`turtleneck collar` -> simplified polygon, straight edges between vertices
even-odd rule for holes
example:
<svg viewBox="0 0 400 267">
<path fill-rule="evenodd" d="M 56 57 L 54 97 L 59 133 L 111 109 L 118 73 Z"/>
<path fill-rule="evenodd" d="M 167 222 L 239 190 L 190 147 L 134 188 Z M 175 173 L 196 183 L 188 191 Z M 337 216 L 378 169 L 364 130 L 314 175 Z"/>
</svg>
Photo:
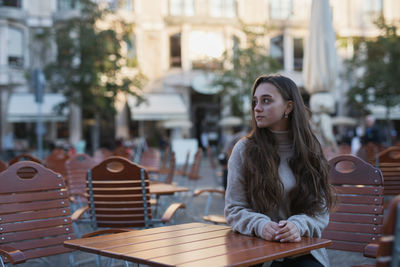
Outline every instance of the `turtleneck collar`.
<svg viewBox="0 0 400 267">
<path fill-rule="evenodd" d="M 271 130 L 275 138 L 275 139 L 279 145 L 290 144 L 294 143 L 293 142 L 290 136 L 291 135 L 289 130 L 285 131 L 273 131 Z"/>
</svg>

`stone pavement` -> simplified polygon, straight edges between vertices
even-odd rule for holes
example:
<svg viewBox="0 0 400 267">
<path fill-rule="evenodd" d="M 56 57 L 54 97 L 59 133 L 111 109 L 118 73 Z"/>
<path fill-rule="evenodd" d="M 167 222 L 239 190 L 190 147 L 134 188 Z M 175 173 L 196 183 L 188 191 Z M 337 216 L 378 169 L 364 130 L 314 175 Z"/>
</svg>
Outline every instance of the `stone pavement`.
<svg viewBox="0 0 400 267">
<path fill-rule="evenodd" d="M 194 198 L 192 192 L 183 193 L 173 198 L 165 196 L 161 197 L 160 213 L 163 212 L 165 207 L 170 203 L 177 200 L 185 202 L 187 206 L 186 210 L 181 211 L 176 214 L 174 223 L 177 224 L 193 222 L 203 222 L 202 218 L 208 195 L 204 194 Z M 189 183 L 186 178 L 180 177 L 174 177 L 174 181 L 180 185 L 184 185 L 190 187 L 191 190 L 203 188 L 208 188 L 217 186 L 222 188 L 222 184 L 221 177 L 217 175 L 221 172 L 221 169 L 214 170 L 211 165 L 207 157 L 204 157 L 200 167 L 200 173 L 201 179 L 193 183 Z M 369 264 L 374 264 L 374 260 L 366 258 L 360 253 L 354 253 L 332 250 L 328 250 L 329 259 L 332 267 L 345 267 L 354 265 Z M 68 254 L 61 255 L 49 257 L 46 258 L 47 262 L 48 263 L 32 261 L 19 265 L 23 267 L 46 266 L 69 266 Z M 222 214 L 224 206 L 224 198 L 218 195 L 214 195 L 212 205 L 210 209 L 210 213 Z M 96 266 L 95 259 L 93 255 L 89 253 L 78 252 L 74 252 L 74 257 L 80 259 L 86 259 L 91 261 L 78 266 L 92 267 Z M 86 226 L 81 226 L 82 232 L 91 232 Z M 114 266 L 123 266 L 123 261 L 117 261 Z M 107 259 L 102 256 L 102 266 L 105 266 Z"/>
</svg>

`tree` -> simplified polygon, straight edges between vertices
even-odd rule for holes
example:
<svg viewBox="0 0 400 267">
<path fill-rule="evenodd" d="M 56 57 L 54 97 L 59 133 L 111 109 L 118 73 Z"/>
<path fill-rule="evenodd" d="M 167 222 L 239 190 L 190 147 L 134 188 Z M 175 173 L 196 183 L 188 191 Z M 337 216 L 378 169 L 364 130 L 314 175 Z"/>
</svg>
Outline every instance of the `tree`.
<svg viewBox="0 0 400 267">
<path fill-rule="evenodd" d="M 237 116 L 245 119 L 245 117 L 249 112 L 246 107 L 245 103 L 250 103 L 249 99 L 251 94 L 251 87 L 257 77 L 263 74 L 275 72 L 282 67 L 280 63 L 272 57 L 268 56 L 266 48 L 262 43 L 264 39 L 266 28 L 262 26 L 249 26 L 243 25 L 242 27 L 245 34 L 247 43 L 245 47 L 235 46 L 232 53 L 225 51 L 223 59 L 224 66 L 213 81 L 214 85 L 222 86 L 223 90 L 221 92 L 224 96 L 228 96 L 231 111 L 233 116 Z"/>
<path fill-rule="evenodd" d="M 376 104 L 382 105 L 386 107 L 386 116 L 388 123 L 390 114 L 392 108 L 400 102 L 400 68 L 399 64 L 400 60 L 400 39 L 397 33 L 397 27 L 393 25 L 387 25 L 382 17 L 375 23 L 382 32 L 382 35 L 372 39 L 362 39 L 358 41 L 357 48 L 353 58 L 349 63 L 349 67 L 350 75 L 355 78 L 354 84 L 348 92 L 348 102 L 353 109 L 361 111 L 358 115 L 364 115 L 370 112 L 369 107 Z"/>
<path fill-rule="evenodd" d="M 110 21 L 110 12 L 89 0 L 79 0 L 80 16 L 61 21 L 55 28 L 55 40 L 57 47 L 57 56 L 56 61 L 46 67 L 46 73 L 51 86 L 54 90 L 62 92 L 66 96 L 67 102 L 62 105 L 75 104 L 81 108 L 83 120 L 99 126 L 101 121 L 108 126 L 106 130 L 110 130 L 110 123 L 114 120 L 115 111 L 114 104 L 117 96 L 120 92 L 136 95 L 143 86 L 146 79 L 139 71 L 132 77 L 123 76 L 121 71 L 126 65 L 126 60 L 123 56 L 121 49 L 121 43 L 131 40 L 133 26 L 113 17 Z M 95 132 L 100 132 L 100 129 L 95 129 Z"/>
</svg>

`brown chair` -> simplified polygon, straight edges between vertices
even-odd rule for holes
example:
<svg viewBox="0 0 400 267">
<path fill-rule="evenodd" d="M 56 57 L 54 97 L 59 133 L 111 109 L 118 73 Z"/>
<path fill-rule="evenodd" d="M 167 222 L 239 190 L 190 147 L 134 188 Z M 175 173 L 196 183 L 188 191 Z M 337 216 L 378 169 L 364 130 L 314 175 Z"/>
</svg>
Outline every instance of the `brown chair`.
<svg viewBox="0 0 400 267">
<path fill-rule="evenodd" d="M 175 152 L 172 152 L 170 156 L 169 164 L 168 168 L 167 168 L 161 173 L 165 172 L 166 174 L 166 176 L 163 182 L 169 184 L 171 184 L 173 181 L 174 176 L 175 172 L 176 161 L 175 156 Z"/>
<path fill-rule="evenodd" d="M 148 173 L 159 173 L 160 169 L 161 157 L 159 150 L 155 148 L 148 148 L 142 152 L 140 159 L 140 165 L 144 167 Z"/>
<path fill-rule="evenodd" d="M 384 195 L 396 195 L 400 194 L 400 146 L 392 146 L 383 151 L 378 154 L 377 161 L 377 166 L 382 172 L 384 179 L 384 187 L 385 188 Z"/>
<path fill-rule="evenodd" d="M 109 149 L 105 148 L 100 148 L 96 150 L 93 155 L 93 159 L 94 159 L 96 163 L 99 163 L 103 161 L 109 157 L 113 156 L 113 154 Z"/>
<path fill-rule="evenodd" d="M 194 160 L 192 164 L 188 173 L 187 174 L 187 178 L 188 176 L 189 180 L 195 181 L 201 178 L 201 177 L 199 174 L 202 157 L 203 153 L 202 149 L 198 149 L 194 157 Z"/>
<path fill-rule="evenodd" d="M 1 172 L 7 169 L 7 165 L 4 161 L 0 160 L 0 172 Z"/>
<path fill-rule="evenodd" d="M 364 251 L 364 256 L 372 258 L 376 258 L 376 265 L 363 265 L 363 267 L 375 266 L 380 267 L 400 266 L 400 261 L 399 257 L 400 251 L 400 195 L 397 195 L 389 204 L 389 206 L 384 218 L 383 229 L 383 234 L 376 243 L 374 242 L 367 245 Z"/>
<path fill-rule="evenodd" d="M 350 155 L 341 155 L 331 159 L 329 162 L 331 169 L 329 175 L 330 182 L 334 187 L 337 199 L 336 207 L 331 211 L 329 224 L 322 235 L 323 238 L 332 239 L 333 245 L 328 248 L 340 250 L 358 252 L 363 252 L 366 245 L 370 242 L 377 240 L 382 232 L 383 210 L 383 178 L 379 169 L 374 167 L 356 156 Z"/>
<path fill-rule="evenodd" d="M 0 254 L 5 262 L 19 263 L 30 259 L 43 257 L 73 251 L 63 246 L 63 241 L 74 238 L 74 236 L 69 209 L 68 197 L 64 187 L 64 181 L 60 175 L 48 169 L 41 165 L 31 161 L 22 161 L 12 165 L 5 171 L 0 174 L 0 216 L 1 220 L 0 231 Z M 30 173 L 31 175 L 24 175 Z"/>
<path fill-rule="evenodd" d="M 57 148 L 52 151 L 50 155 L 46 157 L 44 161 L 44 165 L 48 168 L 62 175 L 65 180 L 67 175 L 67 174 L 65 166 L 65 162 L 69 159 L 69 157 L 68 153 L 63 150 L 64 149 Z"/>
<path fill-rule="evenodd" d="M 189 164 L 190 155 L 190 151 L 187 151 L 187 152 L 184 165 L 183 164 L 182 168 L 175 171 L 175 174 L 181 176 L 186 176 L 187 174 L 187 172 Z"/>
<path fill-rule="evenodd" d="M 129 148 L 123 146 L 119 146 L 112 152 L 113 156 L 118 156 L 123 157 L 130 160 L 134 158 L 134 155 L 131 153 Z"/>
<path fill-rule="evenodd" d="M 225 190 L 217 189 L 200 189 L 194 191 L 193 196 L 196 197 L 204 193 L 208 193 L 208 197 L 204 212 L 202 219 L 205 221 L 211 222 L 217 224 L 227 224 L 226 220 L 224 216 L 221 211 L 221 214 L 209 214 L 210 208 L 212 204 L 213 195 L 217 193 L 218 194 L 222 194 L 220 195 L 225 196 Z"/>
<path fill-rule="evenodd" d="M 10 262 L 14 264 L 21 263 L 27 260 L 55 255 L 74 251 L 71 249 L 64 247 L 63 242 L 75 238 L 74 228 L 72 223 L 80 218 L 84 211 L 83 208 L 70 215 L 68 196 L 62 176 L 40 164 L 30 161 L 22 161 L 14 164 L 5 171 L 0 174 L 0 216 L 1 220 L 0 229 L 0 264 Z M 112 229 L 112 231 L 105 230 L 86 234 L 84 237 L 94 236 L 105 233 L 115 233 L 126 232 L 126 229 Z M 70 265 L 74 267 L 74 258 L 70 255 Z M 83 263 L 88 260 L 86 258 L 80 262 Z"/>
<path fill-rule="evenodd" d="M 88 189 L 90 209 L 92 224 L 95 228 L 100 227 L 149 227 L 157 223 L 165 223 L 170 221 L 177 210 L 186 206 L 181 203 L 174 203 L 170 205 L 160 220 L 153 219 L 150 201 L 148 174 L 145 169 L 134 163 L 124 158 L 113 156 L 92 168 L 88 173 Z"/>
<path fill-rule="evenodd" d="M 69 196 L 73 198 L 73 202 L 82 203 L 87 203 L 87 174 L 88 170 L 97 165 L 93 158 L 86 154 L 77 154 L 72 156 L 67 160 L 65 164 L 67 175 L 68 188 L 68 192 Z"/>
<path fill-rule="evenodd" d="M 9 166 L 13 165 L 15 163 L 21 161 L 32 161 L 41 164 L 43 164 L 43 162 L 39 159 L 29 154 L 24 153 L 16 156 L 10 160 L 9 161 Z"/>
</svg>

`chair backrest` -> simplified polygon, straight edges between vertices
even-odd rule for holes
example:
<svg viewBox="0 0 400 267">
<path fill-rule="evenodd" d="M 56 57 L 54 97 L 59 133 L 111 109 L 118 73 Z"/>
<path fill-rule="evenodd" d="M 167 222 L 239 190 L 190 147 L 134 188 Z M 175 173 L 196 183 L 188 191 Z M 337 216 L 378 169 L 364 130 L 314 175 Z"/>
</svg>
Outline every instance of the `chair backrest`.
<svg viewBox="0 0 400 267">
<path fill-rule="evenodd" d="M 13 158 L 10 160 L 9 161 L 9 166 L 10 166 L 17 162 L 22 161 L 32 161 L 37 163 L 42 164 L 42 162 L 41 160 L 37 158 L 32 155 L 25 153 L 18 155 Z"/>
<path fill-rule="evenodd" d="M 164 183 L 171 184 L 173 180 L 175 172 L 176 161 L 175 156 L 175 152 L 172 152 L 170 156 L 170 158 L 169 167 L 167 171 L 167 175 L 165 179 Z"/>
<path fill-rule="evenodd" d="M 379 169 L 381 170 L 384 178 L 385 195 L 396 195 L 400 194 L 400 146 L 392 146 L 383 151 L 379 153 L 377 159 Z"/>
<path fill-rule="evenodd" d="M 135 156 L 133 155 L 132 155 L 129 148 L 122 146 L 117 147 L 114 151 L 112 152 L 113 156 L 118 156 L 123 157 L 127 159 L 131 159 Z"/>
<path fill-rule="evenodd" d="M 96 150 L 93 155 L 93 160 L 94 158 L 95 162 L 99 163 L 103 161 L 109 157 L 114 155 L 113 154 L 109 149 L 105 148 L 100 148 Z"/>
<path fill-rule="evenodd" d="M 92 220 L 94 227 L 148 227 L 152 216 L 150 203 L 149 190 L 149 184 L 147 172 L 138 165 L 122 157 L 112 156 L 102 162 L 91 169 L 88 173 L 88 186 L 89 198 Z"/>
<path fill-rule="evenodd" d="M 192 180 L 196 180 L 200 178 L 199 173 L 202 157 L 203 152 L 202 149 L 198 149 L 194 157 L 194 160 L 191 166 L 189 173 L 187 174 L 188 178 Z"/>
<path fill-rule="evenodd" d="M 0 228 L 0 246 L 9 246 L 22 251 L 26 259 L 42 257 L 73 251 L 64 247 L 62 242 L 74 238 L 73 230 L 71 222 L 68 200 L 64 182 L 60 175 L 45 167 L 37 163 L 30 161 L 22 161 L 14 164 L 7 168 L 8 169 L 0 174 L 0 215 L 1 221 Z M 28 173 L 32 175 L 25 175 Z"/>
<path fill-rule="evenodd" d="M 7 169 L 7 165 L 4 161 L 0 160 L 0 172 L 1 172 Z"/>
<path fill-rule="evenodd" d="M 65 162 L 69 159 L 69 157 L 68 153 L 63 150 L 64 149 L 56 148 L 51 152 L 49 156 L 45 158 L 44 162 L 46 167 L 62 175 L 64 179 L 66 179 L 67 174 L 65 166 Z"/>
<path fill-rule="evenodd" d="M 376 241 L 382 232 L 383 212 L 383 178 L 379 169 L 374 167 L 356 156 L 350 155 L 341 155 L 331 159 L 329 162 L 331 168 L 329 175 L 330 182 L 334 187 L 337 199 L 336 206 L 330 215 L 330 222 L 322 236 L 333 241 L 333 245 L 328 248 L 349 251 L 363 252 L 366 245 L 370 242 Z"/>
<path fill-rule="evenodd" d="M 155 148 L 148 148 L 142 152 L 140 160 L 140 165 L 144 166 L 147 169 L 158 170 L 160 169 L 161 157 L 159 150 Z"/>
<path fill-rule="evenodd" d="M 86 154 L 77 154 L 72 156 L 66 161 L 65 165 L 67 174 L 68 190 L 69 195 L 72 196 L 77 195 L 81 197 L 86 193 L 87 183 L 87 173 L 89 169 L 93 168 L 96 164 L 93 158 Z"/>
</svg>

